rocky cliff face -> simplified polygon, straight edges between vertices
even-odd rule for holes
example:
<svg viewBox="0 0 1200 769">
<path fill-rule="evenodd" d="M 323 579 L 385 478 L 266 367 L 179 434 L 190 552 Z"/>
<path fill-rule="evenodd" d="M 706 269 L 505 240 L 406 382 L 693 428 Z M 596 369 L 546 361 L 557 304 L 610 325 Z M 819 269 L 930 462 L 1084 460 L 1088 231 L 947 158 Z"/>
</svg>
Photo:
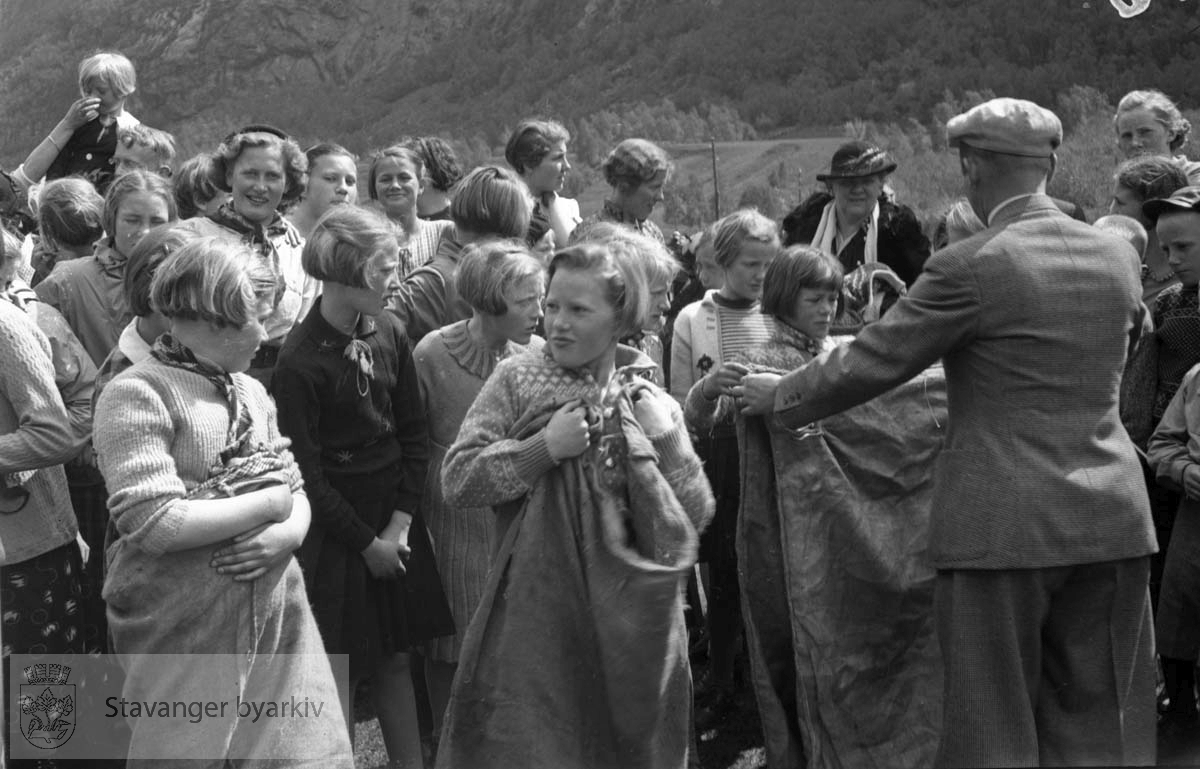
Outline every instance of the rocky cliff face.
<svg viewBox="0 0 1200 769">
<path fill-rule="evenodd" d="M 340 138 L 357 144 L 383 141 L 418 130 L 462 128 L 462 110 L 442 107 L 469 100 L 460 86 L 448 95 L 443 86 L 452 81 L 529 93 L 508 63 L 496 61 L 486 50 L 510 45 L 518 49 L 542 38 L 571 38 L 573 51 L 594 31 L 635 14 L 647 0 L 314 0 L 203 0 L 169 3 L 158 0 L 0 0 L 0 135 L 0 162 L 20 156 L 59 118 L 74 97 L 77 61 L 95 49 L 117 49 L 127 54 L 138 68 L 139 90 L 129 106 L 146 123 L 174 131 L 186 147 L 203 144 L 239 122 L 268 120 L 307 138 Z"/>
</svg>

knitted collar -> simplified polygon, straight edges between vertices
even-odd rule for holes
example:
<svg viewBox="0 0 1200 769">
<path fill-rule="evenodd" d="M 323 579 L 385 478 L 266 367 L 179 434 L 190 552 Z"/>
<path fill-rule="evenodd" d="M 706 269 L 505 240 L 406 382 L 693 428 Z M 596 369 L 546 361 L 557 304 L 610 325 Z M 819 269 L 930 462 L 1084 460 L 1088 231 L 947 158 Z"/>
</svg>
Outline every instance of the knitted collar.
<svg viewBox="0 0 1200 769">
<path fill-rule="evenodd" d="M 803 351 L 814 357 L 819 356 L 825 344 L 821 341 L 814 339 L 776 318 L 774 322 L 773 342 Z"/>
</svg>

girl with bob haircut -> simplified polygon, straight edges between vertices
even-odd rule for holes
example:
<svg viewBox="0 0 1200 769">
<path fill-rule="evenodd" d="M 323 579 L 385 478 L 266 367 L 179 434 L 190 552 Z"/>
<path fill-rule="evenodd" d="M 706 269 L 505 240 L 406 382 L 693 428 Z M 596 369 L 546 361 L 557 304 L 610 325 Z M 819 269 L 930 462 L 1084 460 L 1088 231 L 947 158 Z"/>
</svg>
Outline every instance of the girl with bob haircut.
<svg viewBox="0 0 1200 769">
<path fill-rule="evenodd" d="M 323 142 L 309 148 L 305 153 L 308 170 L 306 186 L 298 204 L 291 211 L 287 217 L 306 239 L 312 232 L 316 223 L 333 205 L 357 203 L 357 156 L 338 144 Z"/>
<path fill-rule="evenodd" d="M 313 523 L 299 555 L 314 613 L 329 653 L 349 655 L 351 686 L 342 708 L 353 736 L 353 693 L 358 684 L 368 679 L 389 759 L 396 765 L 421 766 L 421 747 L 409 659 L 410 652 L 434 638 L 454 632 L 420 506 L 428 462 L 427 431 L 408 339 L 385 304 L 398 285 L 396 240 L 389 223 L 376 213 L 346 204 L 331 208 L 317 223 L 303 251 L 303 264 L 312 276 L 324 282 L 323 293 L 283 346 L 273 384 L 283 433 L 289 436 L 312 503 Z"/>
<path fill-rule="evenodd" d="M 186 219 L 213 214 L 228 200 L 228 195 L 221 190 L 214 181 L 214 159 L 210 153 L 201 153 L 185 161 L 173 178 L 174 192 L 180 219 Z"/>
<path fill-rule="evenodd" d="M 500 544 L 479 606 L 466 633 L 442 734 L 438 760 L 446 766 L 499 767 L 530 764 L 528 744 L 538 745 L 535 766 L 685 766 L 689 748 L 690 680 L 681 599 L 682 581 L 694 563 L 697 532 L 711 515 L 712 499 L 674 401 L 644 377 L 654 365 L 636 350 L 619 345 L 619 339 L 637 331 L 646 315 L 647 289 L 641 271 L 600 245 L 587 243 L 558 251 L 550 263 L 546 303 L 546 350 L 523 352 L 500 361 L 468 411 L 441 473 L 445 502 L 457 508 L 498 507 L 496 538 Z"/>
<path fill-rule="evenodd" d="M 768 267 L 780 249 L 776 223 L 754 210 L 742 209 L 726 216 L 714 225 L 713 244 L 716 264 L 724 276 L 721 288 L 707 291 L 702 299 L 683 308 L 675 319 L 669 391 L 682 403 L 695 382 L 736 356 L 771 339 L 772 323 L 761 311 L 761 301 Z M 697 445 L 717 501 L 713 525 L 706 531 L 701 543 L 700 561 L 708 567 L 701 571 L 709 597 L 707 620 L 710 665 L 708 676 L 699 688 L 698 699 L 703 705 L 697 712 L 697 729 L 708 729 L 730 711 L 735 701 L 735 668 L 741 635 L 736 538 L 740 492 L 739 454 L 732 414 L 717 423 L 697 430 Z"/>
<path fill-rule="evenodd" d="M 262 345 L 249 373 L 268 385 L 284 338 L 296 323 L 307 314 L 320 290 L 320 283 L 305 272 L 300 261 L 304 239 L 296 228 L 282 216 L 281 210 L 301 196 L 308 162 L 297 144 L 274 129 L 264 126 L 253 126 L 228 137 L 222 142 L 213 158 L 213 181 L 230 197 L 212 214 L 187 220 L 187 225 L 201 235 L 220 235 L 240 241 L 249 246 L 257 259 L 270 266 L 285 288 L 275 311 L 267 322 L 268 340 Z"/>
<path fill-rule="evenodd" d="M 469 173 L 455 189 L 450 211 L 454 229 L 445 231 L 433 260 L 406 277 L 390 306 L 403 323 L 414 346 L 429 332 L 471 316 L 471 308 L 458 294 L 455 277 L 462 250 L 467 245 L 491 239 L 523 238 L 529 226 L 532 205 L 526 186 L 512 171 L 496 166 L 482 166 Z"/>
<path fill-rule="evenodd" d="M 567 243 L 571 233 L 581 220 L 577 201 L 560 197 L 567 173 L 571 168 L 567 155 L 567 145 L 570 139 L 569 132 L 559 122 L 544 120 L 525 120 L 519 124 L 509 139 L 505 152 L 505 159 L 527 185 L 535 201 L 527 242 L 537 248 L 549 232 L 554 232 L 553 240 L 545 243 L 550 246 Z"/>
<path fill-rule="evenodd" d="M 116 345 L 123 330 L 132 318 L 123 287 L 126 263 L 135 245 L 151 228 L 176 220 L 175 201 L 168 181 L 155 174 L 144 171 L 133 171 L 120 176 L 109 188 L 105 196 L 101 222 L 107 236 L 91 256 L 60 263 L 35 289 L 39 300 L 55 307 L 65 318 L 98 367 Z"/>
<path fill-rule="evenodd" d="M 1191 125 L 1173 101 L 1164 93 L 1155 89 L 1131 91 L 1123 96 L 1119 102 L 1113 121 L 1119 149 L 1126 159 L 1147 155 L 1171 158 L 1184 169 L 1191 185 L 1200 184 L 1200 162 L 1190 161 L 1181 151 L 1189 136 Z"/>
<path fill-rule="evenodd" d="M 80 177 L 70 177 L 49 182 L 43 186 L 39 199 L 36 215 L 41 244 L 40 252 L 34 254 L 34 274 L 32 282 L 35 286 L 49 274 L 57 262 L 80 258 L 91 255 L 97 242 L 104 234 L 103 215 L 104 201 L 91 183 Z"/>
<path fill-rule="evenodd" d="M 663 200 L 663 188 L 674 169 L 673 163 L 664 150 L 648 140 L 634 138 L 622 141 L 609 153 L 602 166 L 605 179 L 612 189 L 610 196 L 605 200 L 601 211 L 585 219 L 575 233 L 575 240 L 589 239 L 589 227 L 596 222 L 612 222 L 628 226 L 665 244 L 661 229 L 648 219 L 655 206 Z"/>
<path fill-rule="evenodd" d="M 154 342 L 150 357 L 111 380 L 97 401 L 94 444 L 109 488 L 112 527 L 104 595 L 113 646 L 127 672 L 123 695 L 139 700 L 210 699 L 233 681 L 242 700 L 280 700 L 301 689 L 326 705 L 321 715 L 296 726 L 281 718 L 251 726 L 234 712 L 171 728 L 158 719 L 133 721 L 130 758 L 195 757 L 220 748 L 229 759 L 289 755 L 346 760 L 351 752 L 333 677 L 293 551 L 301 545 L 309 526 L 310 512 L 301 473 L 276 422 L 276 408 L 262 385 L 244 373 L 266 335 L 264 324 L 273 311 L 280 290 L 274 273 L 237 244 L 215 237 L 197 239 L 182 246 L 159 265 L 150 285 L 150 305 L 167 319 L 169 330 Z M 179 662 L 191 655 L 208 655 L 202 672 Z M 152 663 L 157 654 L 173 654 L 171 666 Z"/>
<path fill-rule="evenodd" d="M 400 277 L 403 278 L 433 259 L 441 239 L 452 226 L 448 221 L 426 221 L 418 216 L 419 197 L 426 184 L 424 164 L 420 155 L 408 147 L 396 145 L 374 154 L 369 170 L 368 189 L 370 198 L 378 203 L 394 227 L 401 246 L 401 262 Z"/>
<path fill-rule="evenodd" d="M 472 307 L 472 316 L 427 334 L 413 352 L 424 411 L 430 433 L 431 456 L 421 507 L 432 535 L 441 580 L 454 618 L 457 634 L 433 640 L 427 650 L 426 671 L 436 735 L 440 730 L 465 631 L 484 592 L 492 556 L 498 547 L 491 509 L 447 505 L 442 493 L 441 470 L 446 453 L 458 433 L 465 415 L 499 362 L 522 352 L 542 350 L 545 341 L 535 334 L 541 317 L 546 269 L 521 240 L 495 240 L 466 246 L 456 280 L 461 297 Z"/>
</svg>

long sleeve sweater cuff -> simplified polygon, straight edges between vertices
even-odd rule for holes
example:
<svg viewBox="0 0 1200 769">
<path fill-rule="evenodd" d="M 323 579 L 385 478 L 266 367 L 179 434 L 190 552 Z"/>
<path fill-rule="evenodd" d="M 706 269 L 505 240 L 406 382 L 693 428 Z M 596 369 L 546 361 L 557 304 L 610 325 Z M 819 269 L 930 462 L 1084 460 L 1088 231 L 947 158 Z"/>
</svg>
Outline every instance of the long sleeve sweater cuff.
<svg viewBox="0 0 1200 769">
<path fill-rule="evenodd" d="M 681 426 L 677 425 L 670 430 L 662 434 L 650 437 L 651 443 L 659 457 L 658 463 L 660 467 L 677 467 L 683 463 L 691 452 L 690 441 L 686 431 Z"/>
<path fill-rule="evenodd" d="M 538 479 L 557 464 L 552 457 L 546 439 L 545 428 L 537 433 L 521 441 L 515 460 L 517 475 L 529 486 L 533 486 Z"/>
<path fill-rule="evenodd" d="M 180 500 L 161 513 L 157 520 L 148 523 L 145 535 L 138 544 L 147 554 L 154 556 L 164 555 L 168 551 L 175 540 L 188 513 L 186 500 Z"/>
</svg>

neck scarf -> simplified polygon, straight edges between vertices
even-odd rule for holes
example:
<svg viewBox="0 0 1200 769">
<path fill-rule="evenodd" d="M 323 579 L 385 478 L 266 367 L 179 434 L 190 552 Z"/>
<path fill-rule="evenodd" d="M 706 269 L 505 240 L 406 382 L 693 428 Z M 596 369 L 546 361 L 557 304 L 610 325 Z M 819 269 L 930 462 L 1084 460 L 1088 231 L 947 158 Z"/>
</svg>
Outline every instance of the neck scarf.
<svg viewBox="0 0 1200 769">
<path fill-rule="evenodd" d="M 241 235 L 244 241 L 269 260 L 278 275 L 278 256 L 274 239 L 284 239 L 289 246 L 299 246 L 302 242 L 298 234 L 277 211 L 271 221 L 265 225 L 259 222 L 254 222 L 239 214 L 228 201 L 221 205 L 217 212 L 209 216 L 211 220 Z"/>
<path fill-rule="evenodd" d="M 229 404 L 230 424 L 226 445 L 214 460 L 207 479 L 188 493 L 189 498 L 198 499 L 209 498 L 214 494 L 229 497 L 273 483 L 286 483 L 285 475 L 289 466 L 282 455 L 271 446 L 255 444 L 251 441 L 252 421 L 248 410 L 242 401 L 235 381 L 229 373 L 208 362 L 198 359 L 191 350 L 168 333 L 162 335 L 155 341 L 150 354 L 161 363 L 195 373 L 213 383 L 224 396 Z"/>
<path fill-rule="evenodd" d="M 774 325 L 775 342 L 803 351 L 813 358 L 821 354 L 824 342 L 816 340 L 776 318 Z"/>
<path fill-rule="evenodd" d="M 825 207 L 816 232 L 812 241 L 812 245 L 834 256 L 839 256 L 841 248 L 835 249 L 835 242 L 838 229 L 836 221 L 835 201 L 831 200 Z M 880 207 L 877 201 L 871 215 L 865 234 L 864 263 L 870 264 L 878 261 L 877 244 L 879 211 Z M 848 239 L 842 248 L 849 243 Z"/>
</svg>

